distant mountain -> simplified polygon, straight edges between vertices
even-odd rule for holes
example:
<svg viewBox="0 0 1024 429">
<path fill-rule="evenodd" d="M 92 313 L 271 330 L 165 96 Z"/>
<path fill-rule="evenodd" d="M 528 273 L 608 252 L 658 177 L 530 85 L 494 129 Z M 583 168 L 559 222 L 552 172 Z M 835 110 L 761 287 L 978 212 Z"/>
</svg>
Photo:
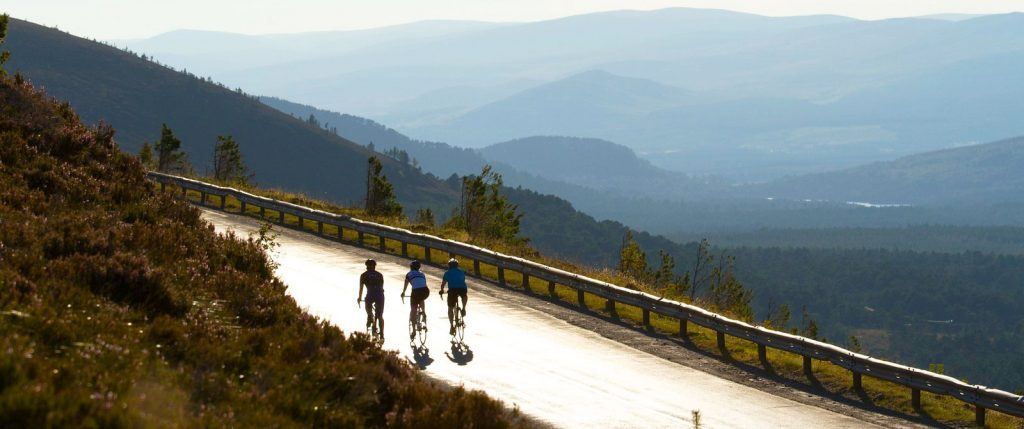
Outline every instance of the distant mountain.
<svg viewBox="0 0 1024 429">
<path fill-rule="evenodd" d="M 781 179 L 753 189 L 765 196 L 895 204 L 994 203 L 1024 202 L 1024 137 L 1020 137 L 996 142 L 926 153 L 834 172 Z"/>
<path fill-rule="evenodd" d="M 20 72 L 35 85 L 44 87 L 50 95 L 68 101 L 85 120 L 92 123 L 102 120 L 111 123 L 118 130 L 117 141 L 125 150 L 136 152 L 144 142 L 158 140 L 162 123 L 168 124 L 182 141 L 184 150 L 197 170 L 201 172 L 209 168 L 212 149 L 218 135 L 231 135 L 239 142 L 246 162 L 262 186 L 281 187 L 344 203 L 359 201 L 364 194 L 367 149 L 346 139 L 328 133 L 268 107 L 251 97 L 144 60 L 117 49 L 24 21 L 12 19 L 5 48 L 11 50 L 12 58 L 5 68 L 12 72 Z M 457 192 L 405 165 L 385 159 L 385 168 L 401 199 L 412 209 L 418 206 L 446 207 L 457 200 Z"/>
<path fill-rule="evenodd" d="M 452 121 L 415 129 L 417 133 L 469 147 L 481 147 L 489 143 L 535 135 L 567 135 L 587 137 L 596 137 L 615 124 L 632 124 L 653 112 L 686 103 L 689 92 L 648 80 L 619 76 L 599 70 L 591 70 L 538 86 L 471 111 Z"/>
<path fill-rule="evenodd" d="M 201 41 L 217 51 L 160 59 L 201 72 L 211 60 L 233 69 L 214 72 L 214 78 L 236 87 L 381 121 L 411 137 L 473 147 L 537 135 L 562 135 L 603 139 L 626 145 L 658 166 L 695 175 L 719 175 L 741 182 L 758 182 L 786 176 L 828 171 L 901 156 L 1024 133 L 1022 122 L 1013 118 L 1021 85 L 1016 84 L 1024 45 L 1024 14 L 988 15 L 958 21 L 933 17 L 864 21 L 832 16 L 770 17 L 724 11 L 679 8 L 653 11 L 617 11 L 520 24 L 439 23 L 411 29 L 391 28 L 346 35 L 335 44 L 303 36 L 288 40 L 285 49 L 237 44 L 230 35 Z M 992 88 L 1006 88 L 985 106 L 978 94 L 992 95 Z M 252 63 L 248 52 L 265 52 L 266 63 Z M 130 46 L 147 52 L 144 40 Z"/>
<path fill-rule="evenodd" d="M 553 180 L 607 192 L 626 198 L 643 196 L 662 199 L 695 199 L 703 197 L 722 198 L 727 191 L 726 186 L 720 179 L 710 178 L 699 179 L 653 166 L 649 161 L 639 158 L 630 148 L 604 140 L 550 136 L 535 136 L 496 144 L 480 149 L 480 153 L 489 160 L 510 165 L 523 172 Z M 573 195 L 563 196 L 572 199 Z"/>
<path fill-rule="evenodd" d="M 394 148 L 407 152 L 426 171 L 445 178 L 453 174 L 463 175 L 477 173 L 487 162 L 482 156 L 473 150 L 451 146 L 445 143 L 414 140 L 389 127 L 366 118 L 334 112 L 273 97 L 259 97 L 261 102 L 290 115 L 307 121 L 311 115 L 326 129 L 336 129 L 339 135 L 363 145 L 373 144 L 377 151 L 383 152 Z"/>
<path fill-rule="evenodd" d="M 119 47 L 124 47 L 154 56 L 161 61 L 179 66 L 187 66 L 190 71 L 205 76 L 241 70 L 302 61 L 330 55 L 339 55 L 367 48 L 429 39 L 490 28 L 496 28 L 507 24 L 469 21 L 433 20 L 364 30 L 311 32 L 280 34 L 248 35 L 224 32 L 197 30 L 177 30 L 142 39 L 123 39 L 109 41 Z"/>
</svg>

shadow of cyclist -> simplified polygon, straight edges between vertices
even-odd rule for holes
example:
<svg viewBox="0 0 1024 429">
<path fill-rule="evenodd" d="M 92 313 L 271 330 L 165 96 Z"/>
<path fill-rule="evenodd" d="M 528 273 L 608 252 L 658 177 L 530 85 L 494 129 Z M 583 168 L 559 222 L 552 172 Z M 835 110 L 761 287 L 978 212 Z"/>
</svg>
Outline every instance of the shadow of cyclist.
<svg viewBox="0 0 1024 429">
<path fill-rule="evenodd" d="M 461 366 L 464 366 L 473 360 L 473 353 L 469 346 L 463 342 L 452 342 L 451 350 L 445 353 L 449 360 Z"/>
<path fill-rule="evenodd" d="M 421 370 L 425 369 L 435 361 L 429 354 L 429 349 L 425 346 L 420 346 L 412 343 L 411 348 L 412 346 L 414 364 Z"/>
</svg>

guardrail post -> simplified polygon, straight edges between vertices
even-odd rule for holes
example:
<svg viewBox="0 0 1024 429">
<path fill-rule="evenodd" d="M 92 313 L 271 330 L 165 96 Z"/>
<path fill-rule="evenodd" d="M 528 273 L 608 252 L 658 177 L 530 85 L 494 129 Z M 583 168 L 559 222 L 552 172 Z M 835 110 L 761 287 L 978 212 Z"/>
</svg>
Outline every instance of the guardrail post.
<svg viewBox="0 0 1024 429">
<path fill-rule="evenodd" d="M 166 187 L 166 183 L 164 182 L 160 182 L 160 191 L 161 193 L 165 192 Z"/>
<path fill-rule="evenodd" d="M 225 194 L 220 197 L 220 209 L 221 211 L 225 211 L 226 205 L 226 201 L 227 195 Z"/>
<path fill-rule="evenodd" d="M 206 204 L 207 196 L 206 192 L 202 192 L 201 190 L 200 195 L 200 205 L 205 206 Z"/>
<path fill-rule="evenodd" d="M 181 191 L 182 197 L 184 200 L 187 196 L 187 188 L 186 188 L 183 186 L 181 186 Z"/>
<path fill-rule="evenodd" d="M 853 385 L 853 389 L 858 391 L 863 390 L 862 381 L 862 374 L 852 370 Z M 914 390 L 919 394 L 919 390 L 915 389 Z"/>
<path fill-rule="evenodd" d="M 404 257 L 408 257 L 408 246 L 407 242 L 403 241 L 401 243 L 401 255 Z"/>
<path fill-rule="evenodd" d="M 339 242 L 344 242 L 344 229 L 341 225 L 337 225 L 337 238 Z"/>
<path fill-rule="evenodd" d="M 917 388 L 912 388 L 912 405 L 915 410 L 921 409 L 921 390 Z"/>
<path fill-rule="evenodd" d="M 982 406 L 975 404 L 975 419 L 978 426 L 984 427 L 986 419 L 986 409 Z"/>
<path fill-rule="evenodd" d="M 498 281 L 501 286 L 506 286 L 504 268 L 500 266 L 497 266 L 497 271 Z"/>
<path fill-rule="evenodd" d="M 430 249 L 431 250 L 429 246 L 424 246 L 424 262 L 429 265 L 432 265 L 431 253 Z"/>
<path fill-rule="evenodd" d="M 247 211 L 247 204 L 245 201 L 241 201 L 240 199 L 240 213 L 243 215 L 245 215 Z"/>
<path fill-rule="evenodd" d="M 481 277 L 480 262 L 479 260 L 474 260 L 473 263 L 473 269 L 475 276 L 479 278 Z"/>
<path fill-rule="evenodd" d="M 301 231 L 305 231 L 304 224 L 304 218 L 301 218 L 303 217 L 297 215 L 298 229 Z"/>
<path fill-rule="evenodd" d="M 758 357 L 759 361 L 763 365 L 767 366 L 768 361 L 767 358 L 767 349 L 766 345 L 762 344 L 757 344 L 758 352 Z"/>
<path fill-rule="evenodd" d="M 725 333 L 720 331 L 716 331 L 717 347 L 724 353 L 726 350 Z"/>
<path fill-rule="evenodd" d="M 522 286 L 525 292 L 531 292 L 530 287 L 529 279 L 529 275 L 523 271 L 522 276 Z"/>
<path fill-rule="evenodd" d="M 266 211 L 265 207 L 261 207 L 263 206 L 259 207 L 259 215 L 262 221 L 266 216 Z"/>
<path fill-rule="evenodd" d="M 322 221 L 317 221 L 317 222 L 318 235 L 322 235 L 321 236 L 325 233 L 323 233 L 324 225 Z"/>
<path fill-rule="evenodd" d="M 608 299 L 607 301 L 606 299 L 606 304 L 605 308 L 607 312 L 608 312 L 612 315 L 616 315 L 616 303 L 613 299 Z"/>
<path fill-rule="evenodd" d="M 554 298 L 557 296 L 555 291 L 556 287 L 556 283 L 553 281 L 549 281 L 548 286 L 548 293 L 550 297 Z"/>
<path fill-rule="evenodd" d="M 358 241 L 357 246 L 362 247 L 364 246 L 364 232 L 362 231 L 357 231 L 358 235 Z"/>
<path fill-rule="evenodd" d="M 279 210 L 278 213 L 278 222 L 280 225 L 284 225 L 285 223 L 285 216 L 284 212 Z"/>
<path fill-rule="evenodd" d="M 642 315 L 643 325 L 644 327 L 649 329 L 651 327 L 650 320 L 650 313 L 649 309 L 644 308 L 646 309 L 642 309 Z"/>
<path fill-rule="evenodd" d="M 577 289 L 577 296 L 580 307 L 586 308 L 585 295 L 584 291 L 581 289 Z"/>
<path fill-rule="evenodd" d="M 688 330 L 688 319 L 682 318 L 679 321 L 679 336 L 682 338 L 688 338 L 687 334 Z"/>
<path fill-rule="evenodd" d="M 386 239 L 383 235 L 379 235 L 379 247 L 380 251 L 386 253 Z"/>
<path fill-rule="evenodd" d="M 805 375 L 809 377 L 813 375 L 812 361 L 811 357 L 807 356 L 803 356 L 803 370 Z"/>
</svg>

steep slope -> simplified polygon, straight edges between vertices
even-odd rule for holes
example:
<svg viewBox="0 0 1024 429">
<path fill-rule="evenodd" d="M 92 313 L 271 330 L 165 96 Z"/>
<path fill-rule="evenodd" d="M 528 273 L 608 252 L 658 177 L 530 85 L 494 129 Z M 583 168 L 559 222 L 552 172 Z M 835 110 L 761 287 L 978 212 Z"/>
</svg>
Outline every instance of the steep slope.
<svg viewBox="0 0 1024 429">
<path fill-rule="evenodd" d="M 371 154 L 363 147 L 283 114 L 250 97 L 146 61 L 113 48 L 23 21 L 12 20 L 8 46 L 13 58 L 7 68 L 19 71 L 35 84 L 46 88 L 50 94 L 70 102 L 88 122 L 105 121 L 115 126 L 124 149 L 135 152 L 144 142 L 158 140 L 161 123 L 167 123 L 183 142 L 183 148 L 198 171 L 206 171 L 217 135 L 232 135 L 240 143 L 246 162 L 262 185 L 283 187 L 340 202 L 360 201 L 364 192 L 366 158 Z M 385 159 L 385 171 L 398 190 L 400 199 L 412 208 L 419 206 L 444 207 L 455 200 L 456 193 L 407 166 Z"/>
<path fill-rule="evenodd" d="M 380 349 L 365 336 L 350 336 L 306 313 L 287 295 L 258 240 L 217 234 L 189 204 L 153 189 L 137 159 L 118 150 L 110 127 L 86 127 L 72 109 L 11 78 L 0 76 L 0 258 L 0 348 L 7 350 L 0 359 L 0 421 L 4 427 L 309 427 L 318 425 L 368 427 L 424 425 L 434 427 L 493 427 L 526 426 L 516 414 L 480 393 L 439 386 L 393 354 Z"/>
<path fill-rule="evenodd" d="M 835 172 L 783 179 L 753 188 L 765 196 L 888 203 L 917 204 L 1019 202 L 1024 201 L 1024 174 L 1021 169 L 1024 164 L 1024 138 L 1020 137 L 1001 141 L 915 155 L 888 162 L 877 163 Z"/>
</svg>

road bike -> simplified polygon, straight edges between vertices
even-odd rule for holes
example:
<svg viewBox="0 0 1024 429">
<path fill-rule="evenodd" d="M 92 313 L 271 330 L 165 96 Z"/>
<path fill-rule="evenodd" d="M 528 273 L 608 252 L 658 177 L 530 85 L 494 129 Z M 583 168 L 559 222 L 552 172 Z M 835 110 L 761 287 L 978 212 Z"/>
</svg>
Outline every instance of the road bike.
<svg viewBox="0 0 1024 429">
<path fill-rule="evenodd" d="M 424 307 L 425 303 L 414 307 L 414 312 L 413 317 L 409 322 L 410 341 L 414 347 L 418 346 L 423 347 L 425 346 L 427 337 L 427 321 Z"/>
<path fill-rule="evenodd" d="M 452 314 L 452 324 L 455 328 L 455 332 L 452 336 L 452 343 L 463 343 L 465 332 L 465 309 L 462 300 L 456 299 Z"/>
</svg>

